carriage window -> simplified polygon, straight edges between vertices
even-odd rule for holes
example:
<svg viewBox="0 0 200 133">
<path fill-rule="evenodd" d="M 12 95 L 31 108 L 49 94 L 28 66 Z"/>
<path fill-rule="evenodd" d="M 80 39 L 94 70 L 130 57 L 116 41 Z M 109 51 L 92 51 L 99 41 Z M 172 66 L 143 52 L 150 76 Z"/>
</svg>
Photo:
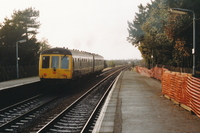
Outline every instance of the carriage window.
<svg viewBox="0 0 200 133">
<path fill-rule="evenodd" d="M 48 56 L 43 56 L 42 59 L 42 68 L 49 68 L 49 61 L 50 57 Z"/>
<path fill-rule="evenodd" d="M 69 58 L 66 56 L 62 56 L 61 59 L 61 68 L 64 69 L 68 69 L 69 65 Z"/>
<path fill-rule="evenodd" d="M 50 67 L 54 68 L 58 68 L 59 58 L 59 56 L 52 56 L 52 66 Z"/>
</svg>

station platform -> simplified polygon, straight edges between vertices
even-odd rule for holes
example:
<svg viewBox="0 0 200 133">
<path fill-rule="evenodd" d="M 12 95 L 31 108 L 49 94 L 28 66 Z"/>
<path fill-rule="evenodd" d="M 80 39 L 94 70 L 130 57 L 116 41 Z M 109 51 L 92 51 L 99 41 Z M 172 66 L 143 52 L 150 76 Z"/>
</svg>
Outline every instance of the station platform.
<svg viewBox="0 0 200 133">
<path fill-rule="evenodd" d="M 161 82 L 155 79 L 151 78 L 141 75 L 134 71 L 124 71 L 119 75 L 108 96 L 98 118 L 93 130 L 93 133 L 172 133 L 200 133 L 200 118 L 195 115 L 193 115 L 188 111 L 179 106 L 163 96 L 161 92 Z"/>
<path fill-rule="evenodd" d="M 0 83 L 0 91 L 3 90 L 19 86 L 32 83 L 40 81 L 40 78 L 37 76 L 33 77 L 31 77 L 18 79 L 12 80 L 1 82 Z"/>
</svg>

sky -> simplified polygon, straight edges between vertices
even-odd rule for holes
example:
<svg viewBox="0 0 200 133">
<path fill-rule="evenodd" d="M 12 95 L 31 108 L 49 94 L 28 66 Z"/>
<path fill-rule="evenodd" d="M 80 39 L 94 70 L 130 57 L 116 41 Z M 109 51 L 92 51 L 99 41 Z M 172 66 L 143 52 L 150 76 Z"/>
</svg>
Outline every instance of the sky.
<svg viewBox="0 0 200 133">
<path fill-rule="evenodd" d="M 52 47 L 63 47 L 71 49 L 76 49 L 89 52 L 98 54 L 103 56 L 106 60 L 119 59 L 142 59 L 140 52 L 137 48 L 133 46 L 127 41 L 128 33 L 128 26 L 127 21 L 133 21 L 138 10 L 138 5 L 141 4 L 145 5 L 151 2 L 151 0 L 0 0 L 0 23 L 4 22 L 4 18 L 8 17 L 8 18 L 12 15 L 14 10 L 23 10 L 30 7 L 34 8 L 40 12 L 40 16 L 37 20 L 42 24 L 38 30 L 37 40 L 41 40 L 43 38 L 47 39 L 49 43 Z"/>
</svg>

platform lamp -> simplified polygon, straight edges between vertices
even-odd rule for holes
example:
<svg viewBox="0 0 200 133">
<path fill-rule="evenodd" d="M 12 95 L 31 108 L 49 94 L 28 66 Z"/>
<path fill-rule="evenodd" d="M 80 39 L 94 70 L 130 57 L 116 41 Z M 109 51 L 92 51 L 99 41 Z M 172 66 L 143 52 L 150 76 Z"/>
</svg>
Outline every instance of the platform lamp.
<svg viewBox="0 0 200 133">
<path fill-rule="evenodd" d="M 188 12 L 192 12 L 193 16 L 193 47 L 192 51 L 193 57 L 193 70 L 192 73 L 194 77 L 196 75 L 196 71 L 195 58 L 196 47 L 195 42 L 195 15 L 194 11 L 186 9 L 178 8 L 170 8 L 170 10 L 172 13 L 181 14 L 187 14 Z"/>
<path fill-rule="evenodd" d="M 19 43 L 23 43 L 27 41 L 24 39 L 25 40 L 20 40 L 16 42 L 16 68 L 17 80 L 19 77 L 19 70 L 18 59 L 19 61 L 18 52 L 18 45 Z"/>
</svg>

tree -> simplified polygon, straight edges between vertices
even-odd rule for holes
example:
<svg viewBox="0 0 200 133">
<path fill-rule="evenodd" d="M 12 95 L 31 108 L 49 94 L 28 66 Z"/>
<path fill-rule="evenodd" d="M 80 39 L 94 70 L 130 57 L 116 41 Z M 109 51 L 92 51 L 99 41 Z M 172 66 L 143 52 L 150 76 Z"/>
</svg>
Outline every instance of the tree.
<svg viewBox="0 0 200 133">
<path fill-rule="evenodd" d="M 141 3 L 138 7 L 139 9 L 139 13 L 136 13 L 135 19 L 132 23 L 128 21 L 128 28 L 129 36 L 127 37 L 127 41 L 132 44 L 132 45 L 137 47 L 138 45 L 139 47 L 139 43 L 143 40 L 145 32 L 142 30 L 141 26 L 146 20 L 147 12 L 146 14 L 146 9 Z"/>
<path fill-rule="evenodd" d="M 188 15 L 170 14 L 169 17 L 169 22 L 167 27 L 165 30 L 167 34 L 167 35 L 174 43 L 174 56 L 173 54 L 174 60 L 178 66 L 185 67 L 192 67 L 192 58 L 193 38 L 193 25 L 192 23 L 193 19 L 193 15 L 190 13 L 186 14 Z M 194 11 L 196 15 L 196 17 L 197 19 L 199 16 L 199 13 L 198 13 L 200 10 L 198 7 L 200 4 L 200 0 L 193 0 L 192 2 L 188 0 L 184 0 L 178 1 L 179 0 L 174 0 L 169 3 L 169 4 L 171 8 L 179 8 L 188 9 Z M 200 40 L 198 37 L 200 34 L 199 29 L 198 31 L 200 24 L 199 22 L 196 18 L 196 45 L 197 44 L 200 42 Z M 196 48 L 197 59 L 196 62 L 198 62 L 200 61 L 199 48 L 200 48 L 198 44 Z"/>
<path fill-rule="evenodd" d="M 49 40 L 45 38 L 41 38 L 43 39 L 39 41 L 40 45 L 40 48 L 38 52 L 41 53 L 42 51 L 50 49 L 51 47 L 48 41 Z"/>
<path fill-rule="evenodd" d="M 113 60 L 109 61 L 107 63 L 108 68 L 109 67 L 115 67 L 115 64 Z"/>
<path fill-rule="evenodd" d="M 196 13 L 196 44 L 200 43 L 200 39 L 197 37 L 200 33 L 198 29 L 200 28 L 199 14 L 200 10 L 198 7 L 200 4 L 200 0 L 192 0 L 192 2 L 188 0 L 155 0 L 145 6 L 139 5 L 139 12 L 136 16 L 132 23 L 128 21 L 128 30 L 129 36 L 127 39 L 131 44 L 139 48 L 143 57 L 147 63 L 153 62 L 155 64 L 167 64 L 175 66 L 188 67 L 192 67 L 192 47 L 193 49 L 192 42 L 193 35 L 192 32 L 192 14 L 184 15 L 171 14 L 168 10 L 170 8 L 180 8 L 192 10 Z M 199 52 L 200 47 L 199 44 L 196 48 L 197 58 L 197 62 L 200 62 L 200 50 Z M 153 59 L 150 57 L 153 56 Z M 142 35 L 139 33 L 143 33 Z"/>
<path fill-rule="evenodd" d="M 20 65 L 34 65 L 38 63 L 37 58 L 40 44 L 38 43 L 36 38 L 37 30 L 40 26 L 40 23 L 36 20 L 39 16 L 39 12 L 32 8 L 28 8 L 22 11 L 14 11 L 13 16 L 12 14 L 11 19 L 5 18 L 3 24 L 0 25 L 0 51 L 1 55 L 0 60 L 0 65 L 15 65 L 15 59 L 16 61 L 15 52 L 15 46 L 16 42 L 20 40 L 24 39 L 28 40 L 24 43 L 19 45 L 19 49 Z"/>
<path fill-rule="evenodd" d="M 171 59 L 171 52 L 173 47 L 173 43 L 170 41 L 166 35 L 164 30 L 163 30 L 166 25 L 168 21 L 168 16 L 167 5 L 165 2 L 161 2 L 161 0 L 154 0 L 156 1 L 152 2 L 152 5 L 147 5 L 148 13 L 149 14 L 147 18 L 146 17 L 146 22 L 141 26 L 144 32 L 145 32 L 145 36 L 143 42 L 143 43 L 148 50 L 149 51 L 147 57 L 148 55 L 148 61 L 150 57 L 152 58 L 151 60 L 153 64 L 168 64 L 170 59 Z M 167 56 L 170 58 L 165 58 L 165 56 Z M 140 48 L 141 51 L 144 49 Z"/>
</svg>

